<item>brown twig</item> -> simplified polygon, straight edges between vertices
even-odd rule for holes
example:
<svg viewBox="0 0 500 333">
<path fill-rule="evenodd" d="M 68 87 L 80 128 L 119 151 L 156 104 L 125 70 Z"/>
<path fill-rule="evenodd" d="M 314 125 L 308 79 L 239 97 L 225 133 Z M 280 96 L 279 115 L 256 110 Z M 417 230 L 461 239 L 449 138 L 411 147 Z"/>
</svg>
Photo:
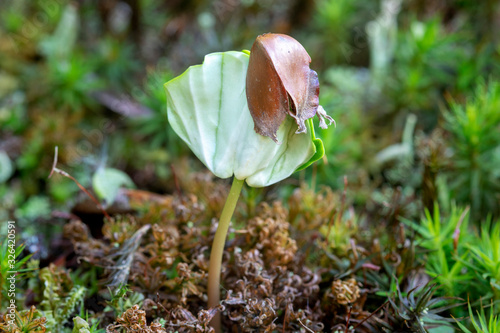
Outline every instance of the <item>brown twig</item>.
<svg viewBox="0 0 500 333">
<path fill-rule="evenodd" d="M 353 329 L 354 331 L 357 328 L 370 318 L 376 313 L 380 310 L 387 304 L 390 302 L 388 301 L 386 301 L 368 316 L 366 317 L 356 325 Z"/>
<path fill-rule="evenodd" d="M 283 326 L 283 331 L 281 332 L 285 333 L 286 326 L 288 317 L 288 309 L 289 307 L 287 302 L 287 305 L 285 309 L 284 319 Z"/>
<path fill-rule="evenodd" d="M 348 309 L 347 319 L 345 329 L 345 333 L 348 333 L 349 329 L 350 319 L 351 317 L 352 307 L 349 306 Z"/>
<path fill-rule="evenodd" d="M 56 167 L 57 163 L 58 153 L 58 148 L 56 145 L 55 150 L 55 152 L 54 159 L 51 171 L 48 177 L 50 179 L 54 172 L 59 174 L 72 180 L 83 192 L 87 194 L 90 198 L 96 205 L 101 211 L 105 217 L 109 219 L 111 218 L 110 216 L 106 211 L 98 200 L 82 185 L 72 176 L 68 173 L 64 171 L 59 169 Z"/>
<path fill-rule="evenodd" d="M 173 164 L 170 165 L 172 176 L 174 181 L 175 189 L 180 199 L 182 200 L 182 193 L 177 174 Z"/>
<path fill-rule="evenodd" d="M 312 330 L 302 323 L 302 322 L 298 317 L 297 321 L 308 331 L 314 333 L 314 331 Z"/>
</svg>

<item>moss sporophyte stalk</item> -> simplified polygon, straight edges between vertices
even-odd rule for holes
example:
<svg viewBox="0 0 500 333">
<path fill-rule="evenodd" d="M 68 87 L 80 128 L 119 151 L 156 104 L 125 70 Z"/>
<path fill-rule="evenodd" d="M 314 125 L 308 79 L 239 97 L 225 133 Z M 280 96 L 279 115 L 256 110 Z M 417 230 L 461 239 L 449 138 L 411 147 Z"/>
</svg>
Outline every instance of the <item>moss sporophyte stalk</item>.
<svg viewBox="0 0 500 333">
<path fill-rule="evenodd" d="M 322 129 L 327 127 L 325 120 L 333 121 L 319 104 L 319 85 L 316 73 L 309 68 L 310 57 L 300 43 L 288 36 L 279 34 L 263 34 L 256 39 L 251 51 L 238 52 L 234 51 L 206 54 L 203 64 L 190 67 L 181 75 L 165 84 L 168 120 L 174 130 L 208 169 L 220 178 L 233 177 L 233 183 L 222 212 L 211 250 L 208 278 L 208 306 L 212 308 L 220 304 L 220 281 L 222 257 L 228 228 L 244 182 L 253 187 L 264 187 L 283 180 L 296 171 L 301 170 L 324 156 L 323 142 L 316 138 L 311 118 L 318 115 Z M 215 331 L 221 332 L 220 313 L 211 321 Z"/>
</svg>

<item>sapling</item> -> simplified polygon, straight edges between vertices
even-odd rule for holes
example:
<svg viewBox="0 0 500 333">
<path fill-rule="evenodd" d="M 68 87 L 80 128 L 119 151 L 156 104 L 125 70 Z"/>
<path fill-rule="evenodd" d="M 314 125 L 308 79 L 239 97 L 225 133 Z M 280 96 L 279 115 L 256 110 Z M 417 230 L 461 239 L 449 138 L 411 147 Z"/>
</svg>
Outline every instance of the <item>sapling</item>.
<svg viewBox="0 0 500 333">
<path fill-rule="evenodd" d="M 310 57 L 300 43 L 288 36 L 279 34 L 263 34 L 256 39 L 251 51 L 214 53 L 206 55 L 203 64 L 190 67 L 181 75 L 165 84 L 168 120 L 174 130 L 208 169 L 221 179 L 233 176 L 232 186 L 222 211 L 211 251 L 208 278 L 208 306 L 212 308 L 220 304 L 220 281 L 222 257 L 228 228 L 244 182 L 253 187 L 264 187 L 285 179 L 295 171 L 303 169 L 323 156 L 324 150 L 321 140 L 316 138 L 311 118 L 318 115 L 322 129 L 327 127 L 325 120 L 333 121 L 319 104 L 319 85 L 316 73 L 309 68 Z M 211 321 L 215 331 L 221 332 L 220 313 Z"/>
</svg>

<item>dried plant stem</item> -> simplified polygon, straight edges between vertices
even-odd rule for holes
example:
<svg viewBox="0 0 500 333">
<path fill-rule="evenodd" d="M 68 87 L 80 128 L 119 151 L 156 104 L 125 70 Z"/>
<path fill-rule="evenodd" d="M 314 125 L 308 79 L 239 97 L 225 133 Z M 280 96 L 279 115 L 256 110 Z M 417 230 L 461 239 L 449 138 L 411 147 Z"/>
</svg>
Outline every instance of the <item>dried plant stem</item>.
<svg viewBox="0 0 500 333">
<path fill-rule="evenodd" d="M 59 174 L 70 179 L 85 193 L 89 196 L 89 197 L 96 205 L 102 212 L 104 216 L 108 219 L 112 219 L 111 218 L 99 201 L 82 185 L 72 176 L 68 173 L 62 170 L 57 168 L 58 154 L 58 146 L 55 147 L 55 152 L 52 169 L 48 177 L 50 179 L 54 172 Z"/>
<path fill-rule="evenodd" d="M 232 185 L 220 217 L 218 226 L 212 246 L 210 258 L 208 280 L 208 307 L 211 308 L 218 306 L 220 302 L 220 287 L 221 267 L 224 248 L 227 234 L 231 218 L 235 209 L 244 181 L 234 178 Z M 211 324 L 216 333 L 221 333 L 221 320 L 220 313 L 217 313 L 212 320 Z"/>
</svg>

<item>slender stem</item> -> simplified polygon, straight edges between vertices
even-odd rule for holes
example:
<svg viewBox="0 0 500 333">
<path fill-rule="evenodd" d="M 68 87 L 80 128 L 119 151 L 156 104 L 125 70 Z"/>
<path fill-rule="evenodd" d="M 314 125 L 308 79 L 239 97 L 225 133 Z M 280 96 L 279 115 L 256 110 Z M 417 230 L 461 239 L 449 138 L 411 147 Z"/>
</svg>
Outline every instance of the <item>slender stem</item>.
<svg viewBox="0 0 500 333">
<path fill-rule="evenodd" d="M 220 288 L 221 266 L 225 242 L 231 218 L 235 209 L 244 181 L 234 178 L 231 188 L 222 211 L 218 226 L 212 246 L 210 258 L 208 277 L 208 307 L 212 308 L 220 304 Z M 221 320 L 220 313 L 217 313 L 212 320 L 211 324 L 216 333 L 221 333 Z"/>
</svg>

